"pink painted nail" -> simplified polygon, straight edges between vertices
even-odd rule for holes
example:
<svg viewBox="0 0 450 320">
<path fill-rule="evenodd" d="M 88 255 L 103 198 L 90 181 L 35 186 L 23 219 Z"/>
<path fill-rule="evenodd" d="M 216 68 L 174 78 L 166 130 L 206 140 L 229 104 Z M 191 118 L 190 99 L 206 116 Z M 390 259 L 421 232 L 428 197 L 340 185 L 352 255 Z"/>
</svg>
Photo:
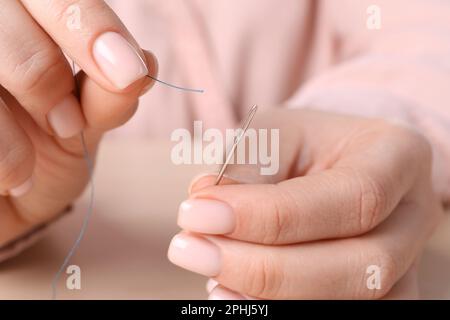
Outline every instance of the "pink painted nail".
<svg viewBox="0 0 450 320">
<path fill-rule="evenodd" d="M 13 196 L 14 197 L 19 197 L 25 195 L 31 189 L 32 185 L 32 180 L 30 177 L 29 179 L 19 186 L 9 190 L 9 195 Z"/>
<path fill-rule="evenodd" d="M 61 138 L 69 138 L 74 136 L 82 131 L 84 126 L 84 120 L 78 100 L 73 95 L 69 95 L 51 109 L 47 116 L 48 121 L 50 125 L 56 134 Z"/>
<path fill-rule="evenodd" d="M 197 273 L 210 277 L 216 276 L 220 272 L 221 266 L 221 254 L 218 247 L 207 239 L 195 236 L 185 233 L 180 233 L 173 238 L 169 246 L 168 255 L 169 260 L 176 265 L 191 271 Z"/>
<path fill-rule="evenodd" d="M 107 78 L 119 89 L 124 89 L 139 79 L 148 74 L 148 70 L 145 63 L 132 45 L 120 34 L 113 32 L 106 32 L 97 38 L 93 46 L 93 55 L 99 67 Z"/>
<path fill-rule="evenodd" d="M 208 293 L 212 293 L 211 292 L 215 287 L 219 285 L 219 284 L 216 280 L 212 279 L 208 279 L 207 283 L 206 284 L 206 289 Z"/>
<path fill-rule="evenodd" d="M 243 296 L 222 286 L 219 285 L 211 292 L 208 298 L 208 300 L 245 300 L 247 299 Z"/>
<path fill-rule="evenodd" d="M 178 216 L 178 225 L 183 229 L 200 233 L 215 234 L 226 234 L 232 232 L 235 227 L 235 215 L 231 207 L 224 202 L 215 200 L 205 199 L 191 199 L 181 203 Z"/>
</svg>

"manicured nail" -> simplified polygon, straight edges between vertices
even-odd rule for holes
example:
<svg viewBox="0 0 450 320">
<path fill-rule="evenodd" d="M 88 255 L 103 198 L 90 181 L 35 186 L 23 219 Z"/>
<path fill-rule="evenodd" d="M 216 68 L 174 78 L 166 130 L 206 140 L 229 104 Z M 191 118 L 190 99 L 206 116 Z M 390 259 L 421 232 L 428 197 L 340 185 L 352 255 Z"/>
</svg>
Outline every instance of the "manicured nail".
<svg viewBox="0 0 450 320">
<path fill-rule="evenodd" d="M 231 207 L 224 202 L 215 200 L 205 199 L 191 199 L 182 202 L 179 208 L 178 219 L 178 225 L 183 229 L 195 232 L 210 234 L 224 234 L 231 233 L 235 227 L 235 215 Z"/>
<path fill-rule="evenodd" d="M 211 293 L 214 288 L 220 284 L 215 280 L 213 279 L 208 279 L 207 283 L 206 284 L 206 289 L 208 293 Z"/>
<path fill-rule="evenodd" d="M 25 195 L 31 189 L 32 185 L 32 180 L 31 178 L 19 186 L 11 189 L 9 191 L 9 195 L 13 196 L 14 197 L 19 197 Z"/>
<path fill-rule="evenodd" d="M 245 300 L 247 299 L 243 296 L 235 292 L 221 286 L 217 286 L 210 294 L 208 298 L 208 300 Z"/>
<path fill-rule="evenodd" d="M 74 136 L 82 131 L 84 126 L 84 120 L 78 100 L 73 95 L 69 95 L 51 109 L 47 116 L 48 121 L 54 132 L 61 138 L 69 138 Z"/>
<path fill-rule="evenodd" d="M 219 248 L 213 243 L 206 239 L 184 233 L 180 233 L 173 238 L 169 246 L 168 255 L 169 260 L 176 265 L 191 271 L 197 273 L 210 277 L 216 276 L 220 272 L 221 264 L 221 256 Z"/>
<path fill-rule="evenodd" d="M 93 46 L 93 55 L 99 67 L 107 78 L 119 89 L 124 89 L 139 79 L 148 74 L 148 70 L 145 63 L 132 45 L 120 34 L 113 32 L 106 32 L 97 38 Z"/>
</svg>

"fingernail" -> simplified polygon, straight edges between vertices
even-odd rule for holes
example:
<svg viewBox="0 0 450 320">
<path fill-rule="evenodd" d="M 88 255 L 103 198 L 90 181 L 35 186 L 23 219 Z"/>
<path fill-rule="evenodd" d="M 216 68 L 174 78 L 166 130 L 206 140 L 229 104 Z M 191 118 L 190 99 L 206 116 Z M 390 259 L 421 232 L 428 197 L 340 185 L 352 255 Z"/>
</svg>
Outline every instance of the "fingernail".
<svg viewBox="0 0 450 320">
<path fill-rule="evenodd" d="M 93 55 L 99 67 L 108 79 L 119 89 L 124 89 L 139 79 L 148 74 L 148 70 L 145 63 L 132 45 L 120 34 L 113 32 L 106 32 L 97 38 L 93 46 Z"/>
<path fill-rule="evenodd" d="M 218 286 L 211 292 L 208 298 L 208 300 L 246 300 L 245 297 L 235 292 L 221 286 Z"/>
<path fill-rule="evenodd" d="M 209 240 L 184 233 L 182 233 L 175 236 L 171 241 L 168 252 L 168 258 L 172 263 L 190 271 L 210 277 L 216 276 L 220 272 L 221 262 L 221 256 L 219 248 Z"/>
<path fill-rule="evenodd" d="M 182 202 L 179 208 L 178 219 L 178 225 L 183 229 L 195 232 L 211 234 L 224 234 L 231 233 L 235 227 L 235 215 L 232 208 L 224 202 L 215 200 L 205 199 L 191 199 Z"/>
<path fill-rule="evenodd" d="M 47 116 L 48 121 L 54 132 L 61 138 L 69 138 L 74 136 L 82 131 L 84 126 L 84 120 L 78 100 L 72 95 L 69 95 L 51 109 Z"/>
<path fill-rule="evenodd" d="M 31 178 L 19 186 L 11 189 L 9 191 L 9 195 L 13 196 L 14 197 L 19 197 L 24 195 L 31 189 L 32 185 L 32 180 Z"/>
<path fill-rule="evenodd" d="M 216 280 L 212 279 L 208 279 L 207 283 L 206 284 L 206 289 L 208 293 L 211 293 L 214 288 L 218 286 L 218 282 Z"/>
</svg>

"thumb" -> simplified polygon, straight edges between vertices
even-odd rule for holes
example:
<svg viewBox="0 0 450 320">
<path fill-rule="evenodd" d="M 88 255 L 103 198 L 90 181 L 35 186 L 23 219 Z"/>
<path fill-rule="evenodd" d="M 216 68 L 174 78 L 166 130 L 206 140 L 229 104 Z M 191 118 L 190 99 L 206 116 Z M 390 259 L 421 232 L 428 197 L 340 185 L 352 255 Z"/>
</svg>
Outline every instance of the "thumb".
<svg viewBox="0 0 450 320">
<path fill-rule="evenodd" d="M 109 91 L 100 86 L 91 78 L 87 76 L 84 72 L 80 72 L 77 76 L 78 91 L 80 92 L 80 103 L 86 124 L 84 131 L 87 146 L 90 153 L 94 153 L 97 145 L 103 133 L 120 126 L 130 119 L 137 109 L 140 96 L 146 93 L 154 84 L 154 80 L 147 77 L 140 79 L 126 89 L 120 92 L 115 92 Z M 58 139 L 59 143 L 65 151 L 78 155 L 82 155 L 84 151 L 78 135 L 69 139 Z M 152 53 L 144 50 L 145 62 L 149 71 L 149 75 L 156 77 L 158 70 L 158 66 L 156 58 Z M 69 113 L 60 116 L 63 117 L 70 117 Z M 60 121 L 67 124 L 70 121 Z"/>
<path fill-rule="evenodd" d="M 118 92 L 111 92 L 98 85 L 95 81 L 88 77 L 84 73 L 79 76 L 80 90 L 81 93 L 80 100 L 87 124 L 87 128 L 106 131 L 118 127 L 127 121 L 133 114 L 137 106 L 139 97 L 146 92 L 153 86 L 154 82 L 151 78 L 145 77 L 136 82 L 124 91 Z M 149 75 L 156 77 L 158 67 L 156 57 L 150 52 L 144 50 L 145 62 L 149 71 Z"/>
</svg>

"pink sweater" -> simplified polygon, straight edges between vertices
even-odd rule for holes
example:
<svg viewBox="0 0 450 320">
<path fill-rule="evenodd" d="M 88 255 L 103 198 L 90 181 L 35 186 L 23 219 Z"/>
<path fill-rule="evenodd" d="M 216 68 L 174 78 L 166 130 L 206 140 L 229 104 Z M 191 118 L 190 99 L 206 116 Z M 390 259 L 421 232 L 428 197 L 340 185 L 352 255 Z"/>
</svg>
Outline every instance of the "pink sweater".
<svg viewBox="0 0 450 320">
<path fill-rule="evenodd" d="M 381 29 L 368 28 L 367 23 L 373 12 L 369 8 L 373 1 L 361 0 L 244 0 L 240 1 L 218 0 L 136 0 L 132 1 L 110 0 L 111 5 L 137 39 L 141 46 L 154 52 L 160 62 L 159 77 L 170 82 L 206 89 L 206 93 L 202 95 L 182 93 L 158 84 L 142 100 L 138 114 L 124 127 L 114 132 L 112 136 L 168 136 L 173 129 L 181 127 L 192 128 L 193 119 L 202 119 L 207 127 L 225 128 L 235 125 L 252 104 L 258 103 L 263 109 L 275 106 L 308 107 L 340 112 L 388 118 L 405 122 L 416 127 L 428 137 L 434 148 L 434 184 L 443 200 L 450 201 L 450 0 L 375 0 L 381 14 Z"/>
</svg>

